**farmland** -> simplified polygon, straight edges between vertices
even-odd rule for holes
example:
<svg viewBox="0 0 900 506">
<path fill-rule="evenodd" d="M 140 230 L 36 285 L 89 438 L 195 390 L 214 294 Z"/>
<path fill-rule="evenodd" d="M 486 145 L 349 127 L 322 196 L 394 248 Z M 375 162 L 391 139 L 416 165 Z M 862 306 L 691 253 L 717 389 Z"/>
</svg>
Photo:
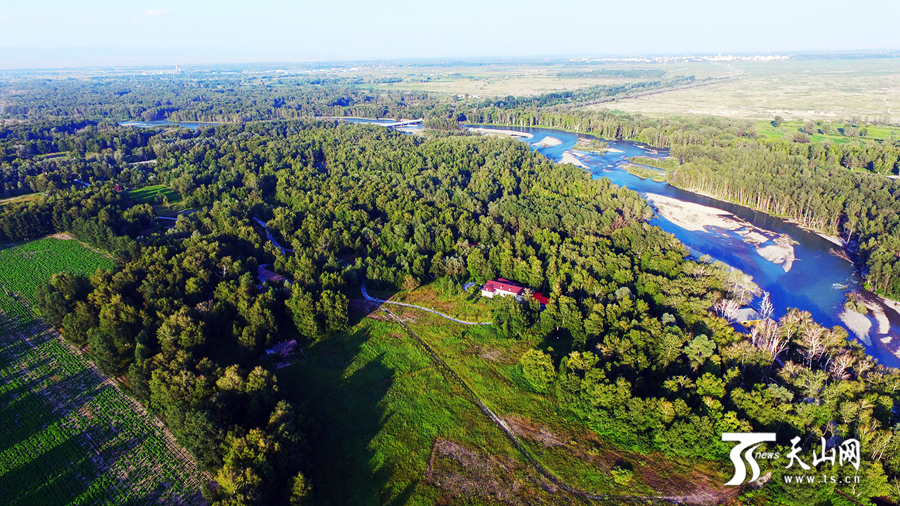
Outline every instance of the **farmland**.
<svg viewBox="0 0 900 506">
<path fill-rule="evenodd" d="M 88 250 L 77 241 L 46 238 L 0 251 L 0 287 L 3 292 L 0 296 L 0 310 L 10 316 L 10 311 L 19 309 L 8 307 L 9 298 L 24 298 L 27 302 L 32 298 L 38 286 L 48 280 L 52 274 L 63 272 L 79 273 L 88 275 L 93 274 L 97 268 L 109 269 L 113 268 L 113 262 L 104 255 Z"/>
<path fill-rule="evenodd" d="M 75 241 L 44 239 L 0 251 L 0 281 L 5 291 L 0 293 L 0 423 L 5 428 L 0 435 L 0 503 L 29 505 L 100 504 L 199 504 L 203 502 L 200 492 L 201 474 L 196 471 L 159 422 L 105 378 L 82 356 L 62 343 L 57 333 L 33 317 L 28 305 L 37 285 L 54 273 L 64 271 L 88 274 L 99 268 L 111 268 L 112 262 L 103 255 L 88 250 Z"/>
</svg>

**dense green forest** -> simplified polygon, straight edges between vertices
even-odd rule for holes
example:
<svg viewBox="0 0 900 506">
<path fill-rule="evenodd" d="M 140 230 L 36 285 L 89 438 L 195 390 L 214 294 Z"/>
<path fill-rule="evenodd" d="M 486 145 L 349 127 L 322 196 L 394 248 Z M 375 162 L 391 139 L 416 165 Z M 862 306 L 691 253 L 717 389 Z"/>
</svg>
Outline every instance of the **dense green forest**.
<svg viewBox="0 0 900 506">
<path fill-rule="evenodd" d="M 315 493 L 317 471 L 305 457 L 316 442 L 306 436 L 319 421 L 315 408 L 288 403 L 270 369 L 251 367 L 266 347 L 292 337 L 305 344 L 346 330 L 361 281 L 385 290 L 411 289 L 438 280 L 452 285 L 502 276 L 550 295 L 547 307 L 504 299 L 494 315 L 493 331 L 507 339 L 541 343 L 521 357 L 523 375 L 534 390 L 554 399 L 571 418 L 623 448 L 700 460 L 726 460 L 731 445 L 720 441 L 722 431 L 777 431 L 782 437 L 860 439 L 864 452 L 861 484 L 848 491 L 862 500 L 877 496 L 900 496 L 900 442 L 897 438 L 899 373 L 876 364 L 839 328 L 823 329 L 806 313 L 792 310 L 781 320 L 740 335 L 712 312 L 714 305 L 753 287 L 724 265 L 686 260 L 686 249 L 671 235 L 645 223 L 653 213 L 638 195 L 570 165 L 555 165 L 516 141 L 442 133 L 425 137 L 404 135 L 378 126 L 302 121 L 261 122 L 190 129 L 144 130 L 58 120 L 6 126 L 2 131 L 4 185 L 14 191 L 20 184 L 45 193 L 42 199 L 0 208 L 0 240 L 21 241 L 64 230 L 117 256 L 117 269 L 87 277 L 60 275 L 41 288 L 39 312 L 71 342 L 82 346 L 106 375 L 120 378 L 135 398 L 164 419 L 178 440 L 221 485 L 208 496 L 224 504 L 306 503 Z M 731 125 L 680 126 L 683 147 L 648 132 L 650 120 L 607 115 L 592 125 L 614 135 L 672 146 L 685 156 L 684 174 L 718 152 L 772 153 L 779 144 L 754 139 L 751 131 L 728 134 Z M 182 215 L 167 229 L 156 218 L 156 209 L 114 190 L 115 185 L 164 184 L 178 192 L 194 213 Z M 831 499 L 836 485 L 793 489 L 776 479 L 762 492 L 771 498 L 799 504 Z M 291 281 L 260 284 L 255 274 L 262 263 Z M 292 253 L 282 254 L 252 219 L 259 218 Z M 39 154 L 68 151 L 66 157 L 40 159 Z M 156 159 L 155 164 L 131 165 L 142 159 Z"/>
</svg>

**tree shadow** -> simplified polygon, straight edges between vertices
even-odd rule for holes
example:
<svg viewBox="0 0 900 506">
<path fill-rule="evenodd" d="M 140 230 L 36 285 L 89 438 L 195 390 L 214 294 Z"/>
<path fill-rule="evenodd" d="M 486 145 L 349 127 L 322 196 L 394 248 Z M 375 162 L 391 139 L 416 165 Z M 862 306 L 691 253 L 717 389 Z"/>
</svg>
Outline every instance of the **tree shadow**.
<svg viewBox="0 0 900 506">
<path fill-rule="evenodd" d="M 364 348 L 369 335 L 364 328 L 350 333 L 332 335 L 318 342 L 305 351 L 309 359 L 277 372 L 279 384 L 293 402 L 306 405 L 306 413 L 310 423 L 307 429 L 310 445 L 308 467 L 318 504 L 345 504 L 362 505 L 383 503 L 380 497 L 392 475 L 390 464 L 372 449 L 372 442 L 384 428 L 385 412 L 383 402 L 388 391 L 394 383 L 394 370 L 384 364 L 384 353 L 369 357 Z"/>
</svg>

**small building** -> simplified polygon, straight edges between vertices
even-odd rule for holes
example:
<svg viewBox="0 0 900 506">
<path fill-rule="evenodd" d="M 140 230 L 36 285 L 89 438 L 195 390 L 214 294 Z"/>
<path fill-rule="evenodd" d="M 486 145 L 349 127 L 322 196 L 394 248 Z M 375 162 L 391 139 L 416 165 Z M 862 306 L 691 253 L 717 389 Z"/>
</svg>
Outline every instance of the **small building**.
<svg viewBox="0 0 900 506">
<path fill-rule="evenodd" d="M 495 296 L 513 296 L 519 301 L 525 288 L 516 285 L 510 281 L 499 277 L 497 280 L 488 281 L 481 290 L 481 294 L 483 297 L 492 298 Z"/>
<path fill-rule="evenodd" d="M 539 302 L 542 308 L 546 306 L 549 302 L 549 298 L 541 293 L 537 292 L 532 295 L 532 298 Z"/>
<path fill-rule="evenodd" d="M 274 345 L 271 349 L 267 349 L 266 352 L 267 355 L 277 355 L 281 357 L 287 357 L 296 347 L 297 349 L 298 343 L 293 339 L 281 342 Z"/>
<path fill-rule="evenodd" d="M 267 263 L 258 267 L 258 274 L 257 276 L 260 281 L 260 286 L 267 281 L 279 284 L 283 284 L 287 279 L 285 277 L 267 269 L 266 267 Z"/>
</svg>

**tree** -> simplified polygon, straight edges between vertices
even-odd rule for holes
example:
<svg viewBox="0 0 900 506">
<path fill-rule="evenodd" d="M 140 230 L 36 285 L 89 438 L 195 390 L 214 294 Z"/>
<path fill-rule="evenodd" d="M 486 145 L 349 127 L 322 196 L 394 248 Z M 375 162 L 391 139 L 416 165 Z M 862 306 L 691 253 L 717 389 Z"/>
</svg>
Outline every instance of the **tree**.
<svg viewBox="0 0 900 506">
<path fill-rule="evenodd" d="M 348 308 L 349 302 L 346 296 L 342 293 L 326 290 L 321 293 L 319 301 L 317 305 L 317 310 L 323 321 L 323 329 L 328 333 L 342 331 L 346 329 L 348 324 Z"/>
<path fill-rule="evenodd" d="M 297 285 L 291 286 L 291 296 L 286 302 L 287 307 L 292 317 L 295 326 L 300 334 L 312 340 L 318 339 L 322 333 L 321 328 L 316 318 L 316 307 L 310 294 Z"/>
<path fill-rule="evenodd" d="M 691 367 L 696 370 L 703 366 L 707 359 L 711 357 L 714 353 L 716 348 L 716 343 L 703 334 L 701 334 L 692 339 L 685 349 L 685 355 L 688 357 Z"/>
<path fill-rule="evenodd" d="M 536 349 L 529 350 L 521 357 L 519 362 L 522 368 L 523 376 L 534 389 L 539 392 L 546 392 L 555 377 L 555 370 L 553 365 L 551 356 Z"/>
</svg>

